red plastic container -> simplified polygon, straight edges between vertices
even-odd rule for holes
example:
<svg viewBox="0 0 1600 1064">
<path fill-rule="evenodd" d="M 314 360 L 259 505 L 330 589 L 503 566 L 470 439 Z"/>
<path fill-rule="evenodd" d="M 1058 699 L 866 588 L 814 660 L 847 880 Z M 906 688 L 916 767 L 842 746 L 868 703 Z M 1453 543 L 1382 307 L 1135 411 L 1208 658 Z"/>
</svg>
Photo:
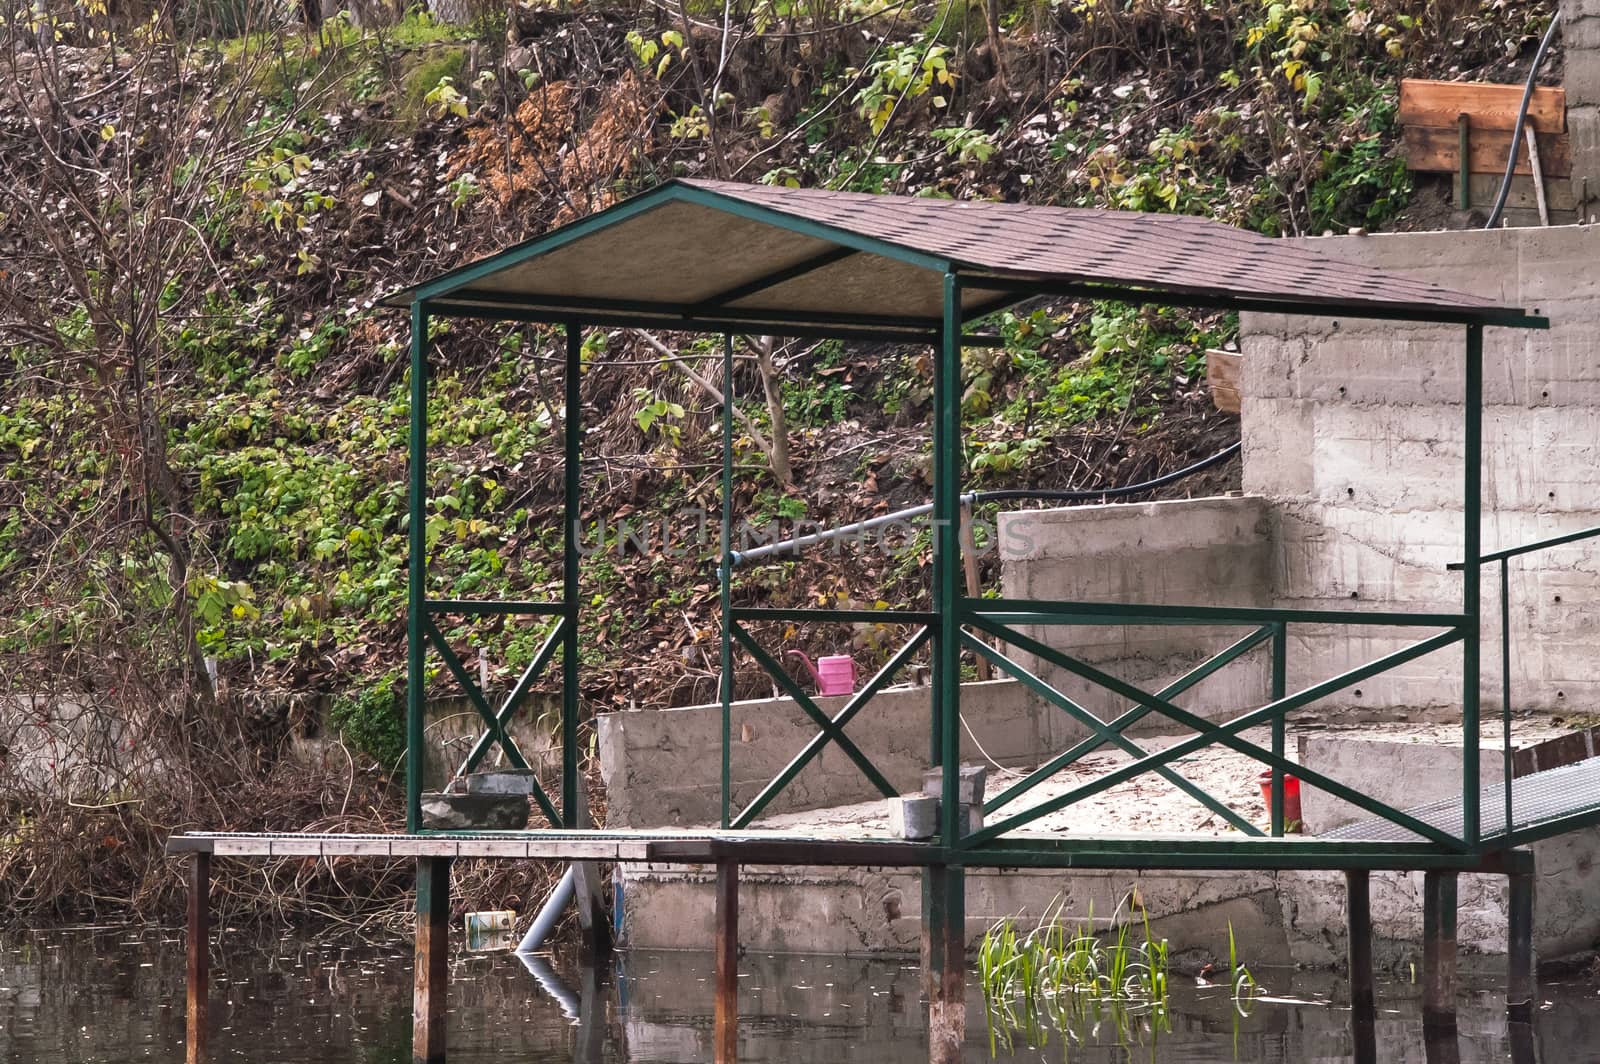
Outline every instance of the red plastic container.
<svg viewBox="0 0 1600 1064">
<path fill-rule="evenodd" d="M 1295 776 L 1285 774 L 1283 781 L 1283 819 L 1286 832 L 1297 833 L 1302 831 L 1302 819 L 1300 795 L 1300 782 Z M 1264 802 L 1270 814 L 1272 797 L 1273 770 L 1262 771 L 1258 779 Z"/>
</svg>

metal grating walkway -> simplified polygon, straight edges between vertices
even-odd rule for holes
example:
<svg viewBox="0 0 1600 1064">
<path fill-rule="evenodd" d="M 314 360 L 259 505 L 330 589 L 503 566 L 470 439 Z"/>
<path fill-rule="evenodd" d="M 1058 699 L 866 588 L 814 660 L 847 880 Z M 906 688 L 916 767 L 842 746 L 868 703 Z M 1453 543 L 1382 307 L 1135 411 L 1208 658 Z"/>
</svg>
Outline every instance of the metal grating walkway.
<svg viewBox="0 0 1600 1064">
<path fill-rule="evenodd" d="M 1519 845 L 1600 823 L 1600 757 L 1516 778 L 1512 786 L 1512 827 L 1510 844 Z M 1386 820 L 1376 819 L 1344 826 L 1316 837 L 1323 839 L 1353 841 L 1418 842 L 1421 836 Z M 1504 786 L 1498 782 L 1482 788 L 1479 797 L 1481 837 L 1490 843 L 1506 838 Z M 1456 797 L 1405 810 L 1410 815 L 1459 838 L 1463 831 L 1462 800 Z"/>
</svg>

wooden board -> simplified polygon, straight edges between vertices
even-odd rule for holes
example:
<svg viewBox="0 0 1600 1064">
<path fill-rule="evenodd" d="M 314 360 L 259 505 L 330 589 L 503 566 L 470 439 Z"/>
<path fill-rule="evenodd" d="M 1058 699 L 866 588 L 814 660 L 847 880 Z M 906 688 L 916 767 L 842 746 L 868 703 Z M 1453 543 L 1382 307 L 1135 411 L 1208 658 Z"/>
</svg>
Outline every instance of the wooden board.
<svg viewBox="0 0 1600 1064">
<path fill-rule="evenodd" d="M 1243 366 L 1243 354 L 1218 350 L 1206 350 L 1206 366 L 1207 380 L 1215 406 L 1219 411 L 1237 414 L 1241 412 L 1240 383 Z"/>
<path fill-rule="evenodd" d="M 1406 79 L 1401 81 L 1399 119 L 1406 126 L 1456 129 L 1458 115 L 1466 112 L 1472 129 L 1511 131 L 1514 127 L 1524 89 L 1524 85 Z M 1529 100 L 1528 121 L 1538 133 L 1566 133 L 1566 96 L 1563 88 L 1537 87 Z"/>
<path fill-rule="evenodd" d="M 1459 147 L 1458 131 L 1453 127 L 1446 129 L 1408 125 L 1403 133 L 1408 168 L 1413 171 L 1454 173 L 1459 171 L 1458 153 Z M 1473 130 L 1469 146 L 1469 170 L 1474 173 L 1503 173 L 1511 145 L 1511 132 L 1496 130 Z M 1541 134 L 1537 137 L 1543 174 L 1546 179 L 1571 177 L 1571 157 L 1569 136 L 1563 134 Z M 1515 174 L 1530 175 L 1532 171 L 1525 143 L 1520 143 Z"/>
<path fill-rule="evenodd" d="M 1530 175 L 1514 177 L 1505 203 L 1508 210 L 1536 210 L 1537 198 Z M 1568 181 L 1547 182 L 1546 195 L 1549 208 L 1553 213 L 1574 212 L 1578 209 L 1577 192 Z M 1491 205 L 1499 191 L 1503 174 L 1472 174 L 1470 185 L 1471 202 L 1475 205 Z M 1459 198 L 1459 175 L 1454 175 L 1452 182 L 1452 198 Z"/>
</svg>

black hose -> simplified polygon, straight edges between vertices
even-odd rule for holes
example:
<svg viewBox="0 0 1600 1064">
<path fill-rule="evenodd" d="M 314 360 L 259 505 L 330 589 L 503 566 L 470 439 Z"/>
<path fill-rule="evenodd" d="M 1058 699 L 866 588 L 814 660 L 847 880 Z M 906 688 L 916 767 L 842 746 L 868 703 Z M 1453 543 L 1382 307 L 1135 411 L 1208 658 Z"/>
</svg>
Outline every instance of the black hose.
<svg viewBox="0 0 1600 1064">
<path fill-rule="evenodd" d="M 1499 223 L 1508 195 L 1514 172 L 1516 159 L 1521 147 L 1525 122 L 1538 71 L 1560 23 L 1560 11 L 1558 7 L 1534 57 L 1526 82 L 1514 130 L 1508 159 L 1503 177 L 1493 209 L 1484 228 L 1493 228 Z"/>
<path fill-rule="evenodd" d="M 1225 462 L 1240 451 L 1242 443 L 1235 443 L 1221 451 L 1186 467 L 1147 481 L 1134 484 L 1097 490 L 1008 489 L 971 493 L 971 500 L 976 503 L 1012 500 L 1085 501 L 1131 495 L 1156 489 Z"/>
<path fill-rule="evenodd" d="M 1242 443 L 1235 443 L 1217 453 L 1181 469 L 1141 483 L 1097 490 L 1012 489 L 965 493 L 960 500 L 968 505 L 1001 500 L 1090 501 L 1127 496 L 1156 489 L 1225 462 L 1240 452 Z M 926 503 L 870 519 L 812 533 L 779 542 L 763 544 L 748 551 L 730 551 L 732 566 L 738 567 L 771 555 L 790 552 L 797 555 L 800 549 L 849 534 L 904 521 L 930 513 L 934 504 Z"/>
</svg>

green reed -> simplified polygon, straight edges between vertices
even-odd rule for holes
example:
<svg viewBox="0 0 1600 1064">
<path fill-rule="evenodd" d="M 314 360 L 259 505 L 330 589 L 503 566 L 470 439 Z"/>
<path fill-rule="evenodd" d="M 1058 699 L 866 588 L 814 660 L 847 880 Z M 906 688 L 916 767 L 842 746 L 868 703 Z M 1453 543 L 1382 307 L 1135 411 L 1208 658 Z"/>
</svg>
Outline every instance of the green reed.
<svg viewBox="0 0 1600 1064">
<path fill-rule="evenodd" d="M 1015 1034 L 1021 1034 L 1030 1045 L 1044 1046 L 1052 1029 L 1060 1033 L 1064 1044 L 1082 1040 L 1082 1032 L 1102 1033 L 1109 1023 L 1119 1042 L 1131 1042 L 1147 1026 L 1153 1034 L 1166 1029 L 1170 950 L 1166 940 L 1152 937 L 1147 916 L 1142 920 L 1143 941 L 1135 941 L 1129 922 L 1119 921 L 1115 937 L 1107 941 L 1094 934 L 1092 905 L 1086 920 L 1069 928 L 1061 918 L 1059 903 L 1032 930 L 1020 931 L 1014 919 L 1001 920 L 986 932 L 977 954 L 992 1056 L 1002 1042 L 1010 1052 Z"/>
<path fill-rule="evenodd" d="M 1167 1006 L 1170 987 L 1170 947 L 1166 939 L 1152 935 L 1148 914 L 1141 910 L 1137 923 L 1128 918 L 1134 908 L 1129 897 L 1113 913 L 1114 935 L 1095 935 L 1092 904 L 1085 919 L 1068 927 L 1058 901 L 1032 929 L 1022 929 L 1014 918 L 999 921 L 986 932 L 977 953 L 992 1057 L 1002 1043 L 1010 1053 L 1017 1035 L 1033 1046 L 1045 1046 L 1052 1030 L 1060 1034 L 1064 1054 L 1071 1043 L 1112 1036 L 1122 1045 L 1155 1038 L 1169 1028 Z M 1235 934 L 1229 922 L 1227 979 L 1235 1006 L 1242 1017 L 1258 991 L 1256 980 L 1240 957 Z"/>
</svg>

